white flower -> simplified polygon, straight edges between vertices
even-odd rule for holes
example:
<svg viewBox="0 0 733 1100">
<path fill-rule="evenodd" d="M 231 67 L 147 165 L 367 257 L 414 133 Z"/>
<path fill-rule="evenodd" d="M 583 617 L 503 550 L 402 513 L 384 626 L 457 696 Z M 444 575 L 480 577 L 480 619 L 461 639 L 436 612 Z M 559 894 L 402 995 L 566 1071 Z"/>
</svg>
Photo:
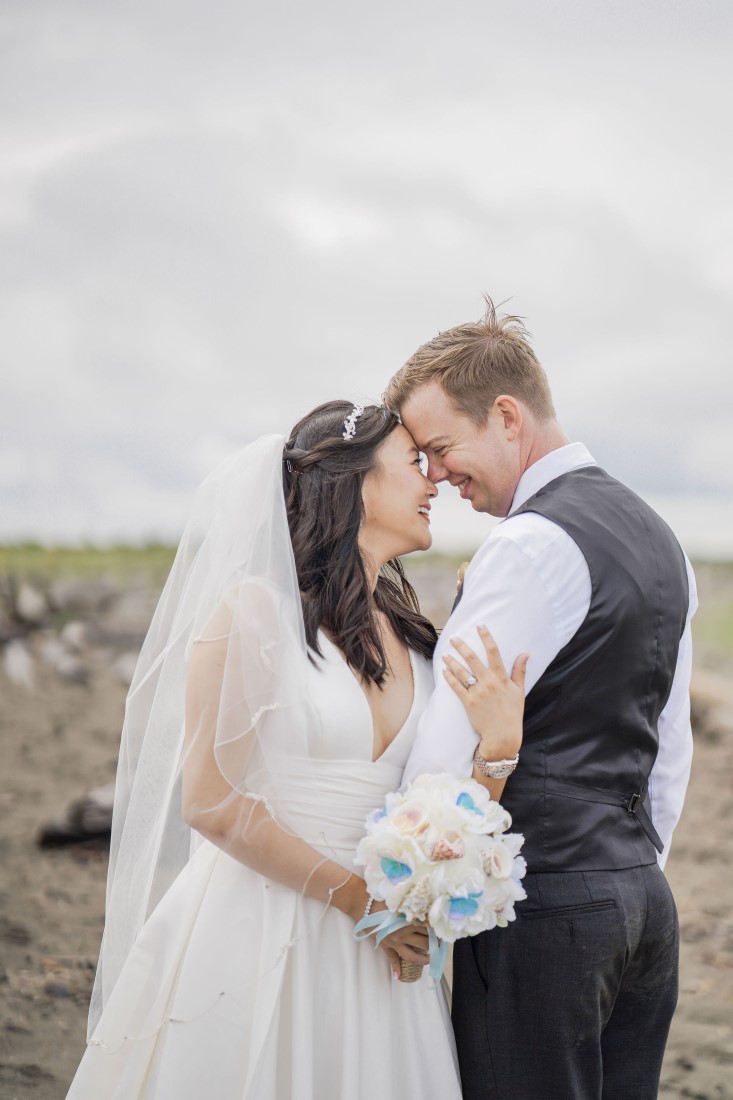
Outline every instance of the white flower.
<svg viewBox="0 0 733 1100">
<path fill-rule="evenodd" d="M 497 924 L 497 915 L 494 909 L 488 902 L 483 892 L 476 891 L 468 892 L 462 895 L 441 895 L 431 906 L 428 919 L 430 924 L 441 939 L 451 943 L 460 938 L 494 928 Z"/>
<path fill-rule="evenodd" d="M 361 839 L 354 862 L 364 866 L 364 875 L 370 894 L 378 900 L 383 900 L 392 911 L 398 911 L 400 902 L 405 894 L 416 882 L 426 863 L 425 855 L 414 837 L 403 834 L 390 827 L 384 827 Z"/>
<path fill-rule="evenodd" d="M 435 898 L 441 894 L 458 895 L 464 892 L 475 892 L 483 890 L 486 877 L 478 853 L 473 852 L 471 856 L 465 856 L 459 860 L 443 861 L 433 865 L 431 878 Z"/>
<path fill-rule="evenodd" d="M 405 791 L 387 794 L 383 807 L 368 815 L 365 835 L 358 846 L 355 862 L 364 866 L 364 876 L 371 896 L 384 901 L 392 912 L 402 912 L 408 920 L 427 920 L 440 937 L 450 942 L 497 926 L 504 927 L 515 918 L 514 903 L 526 896 L 520 881 L 527 867 L 519 853 L 524 837 L 507 832 L 512 818 L 476 781 L 445 775 L 421 775 Z"/>
<path fill-rule="evenodd" d="M 471 831 L 482 834 L 500 832 L 509 827 L 511 821 L 510 817 L 500 804 L 492 800 L 485 788 L 473 780 L 467 780 L 463 784 L 456 797 L 456 805 L 459 811 L 464 818 L 466 825 Z"/>
<path fill-rule="evenodd" d="M 429 826 L 426 808 L 413 804 L 408 804 L 399 807 L 397 811 L 393 814 L 391 819 L 393 827 L 404 833 L 417 835 Z"/>
<path fill-rule="evenodd" d="M 373 811 L 367 816 L 365 824 L 367 833 L 371 833 L 378 827 L 380 822 L 387 816 L 387 811 L 383 808 L 378 808 Z"/>
<path fill-rule="evenodd" d="M 487 902 L 498 914 L 508 907 L 513 907 L 514 902 L 525 898 L 526 894 L 521 884 L 509 876 L 503 879 L 490 878 L 485 882 L 484 893 Z"/>
<path fill-rule="evenodd" d="M 456 777 L 449 773 L 424 773 L 414 779 L 407 789 L 408 793 L 417 790 L 422 790 L 431 791 L 440 795 L 447 792 L 450 794 L 455 788 L 456 793 L 460 788 L 460 782 Z"/>
<path fill-rule="evenodd" d="M 482 838 L 481 850 L 483 866 L 486 874 L 498 879 L 508 878 L 513 871 L 514 863 L 512 855 L 508 847 L 499 839 L 492 837 Z"/>
<path fill-rule="evenodd" d="M 512 879 L 518 881 L 526 874 L 527 868 L 526 860 L 521 856 L 516 856 L 513 862 L 513 866 L 511 874 Z"/>
<path fill-rule="evenodd" d="M 524 844 L 524 838 L 523 834 L 515 833 L 510 833 L 504 832 L 501 836 L 501 841 L 513 857 L 516 857 Z"/>
</svg>

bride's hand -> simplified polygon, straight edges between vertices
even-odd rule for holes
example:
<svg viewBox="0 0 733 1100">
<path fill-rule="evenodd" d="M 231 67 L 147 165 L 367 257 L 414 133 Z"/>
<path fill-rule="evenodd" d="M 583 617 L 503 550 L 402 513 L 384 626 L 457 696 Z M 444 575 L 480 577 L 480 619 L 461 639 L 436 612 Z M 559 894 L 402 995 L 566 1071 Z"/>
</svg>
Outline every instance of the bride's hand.
<svg viewBox="0 0 733 1100">
<path fill-rule="evenodd" d="M 514 757 L 522 744 L 524 700 L 524 685 L 528 655 L 523 653 L 516 659 L 510 678 L 507 674 L 497 646 L 487 628 L 479 625 L 478 632 L 485 649 L 487 664 L 482 661 L 468 645 L 459 638 L 450 638 L 451 644 L 465 664 L 450 655 L 443 656 L 445 680 L 464 705 L 470 720 L 481 740 L 480 751 L 484 759 L 493 760 Z"/>
<path fill-rule="evenodd" d="M 400 959 L 425 966 L 429 961 L 429 943 L 427 925 L 411 923 L 395 931 L 380 942 L 379 946 L 388 956 L 393 975 L 399 979 L 401 971 Z M 378 912 L 387 908 L 383 903 L 375 902 L 371 911 Z"/>
</svg>

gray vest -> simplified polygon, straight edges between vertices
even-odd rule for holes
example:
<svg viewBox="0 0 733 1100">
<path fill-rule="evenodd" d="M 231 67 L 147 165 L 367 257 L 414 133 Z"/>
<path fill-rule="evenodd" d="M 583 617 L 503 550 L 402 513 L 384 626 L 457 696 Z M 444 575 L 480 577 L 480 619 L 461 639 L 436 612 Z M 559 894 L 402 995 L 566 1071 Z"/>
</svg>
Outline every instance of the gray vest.
<svg viewBox="0 0 733 1100">
<path fill-rule="evenodd" d="M 591 576 L 591 603 L 585 620 L 527 696 L 520 763 L 507 784 L 501 801 L 513 817 L 513 829 L 525 834 L 524 852 L 530 872 L 628 868 L 653 863 L 662 846 L 648 813 L 647 782 L 658 751 L 658 718 L 669 696 L 690 598 L 683 552 L 669 528 L 644 501 L 597 466 L 568 472 L 546 485 L 514 513 L 533 512 L 546 517 L 566 531 L 584 555 Z"/>
</svg>

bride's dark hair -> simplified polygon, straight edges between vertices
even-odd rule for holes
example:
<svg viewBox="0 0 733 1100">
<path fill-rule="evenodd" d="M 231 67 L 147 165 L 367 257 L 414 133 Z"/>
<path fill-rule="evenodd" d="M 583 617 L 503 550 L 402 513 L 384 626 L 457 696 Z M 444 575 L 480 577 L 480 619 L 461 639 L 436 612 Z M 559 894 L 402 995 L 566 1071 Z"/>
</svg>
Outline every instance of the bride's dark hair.
<svg viewBox="0 0 733 1100">
<path fill-rule="evenodd" d="M 358 534 L 363 515 L 362 486 L 365 475 L 378 464 L 378 450 L 399 423 L 398 417 L 383 406 L 368 405 L 357 421 L 354 437 L 344 440 L 344 421 L 354 407 L 351 402 L 336 400 L 320 405 L 295 424 L 283 453 L 283 475 L 287 514 L 302 599 L 307 644 L 320 655 L 317 632 L 323 626 L 358 677 L 382 686 L 387 669 L 386 657 L 373 611 L 368 579 L 358 544 Z M 381 568 L 373 602 L 387 617 L 395 633 L 411 648 L 430 658 L 438 638 L 434 627 L 420 612 L 417 597 L 397 558 Z"/>
</svg>

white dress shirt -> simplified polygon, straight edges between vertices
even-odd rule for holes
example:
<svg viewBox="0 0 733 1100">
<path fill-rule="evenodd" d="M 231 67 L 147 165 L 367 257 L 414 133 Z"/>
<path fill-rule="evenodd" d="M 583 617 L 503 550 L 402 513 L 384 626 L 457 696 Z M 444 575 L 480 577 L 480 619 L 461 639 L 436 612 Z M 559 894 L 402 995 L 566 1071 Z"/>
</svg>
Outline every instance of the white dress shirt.
<svg viewBox="0 0 733 1100">
<path fill-rule="evenodd" d="M 553 451 L 528 468 L 518 483 L 509 516 L 492 530 L 477 552 L 466 573 L 462 598 L 440 637 L 434 656 L 435 688 L 422 719 L 404 774 L 405 784 L 424 772 L 449 772 L 459 776 L 470 775 L 478 737 L 463 706 L 443 678 L 442 654 L 450 652 L 450 637 L 460 637 L 485 659 L 485 651 L 475 628 L 483 623 L 490 629 L 509 672 L 520 653 L 529 652 L 525 692 L 529 692 L 584 621 L 590 607 L 591 583 L 587 563 L 578 546 L 563 529 L 538 513 L 511 514 L 546 484 L 565 472 L 597 464 L 583 444 L 573 443 Z M 695 579 L 689 561 L 685 558 L 689 583 L 689 607 L 670 696 L 659 719 L 659 750 L 649 781 L 651 819 L 665 847 L 658 861 L 663 868 L 668 855 L 671 838 L 681 813 L 690 772 L 692 753 L 689 694 L 692 654 L 690 621 L 697 606 Z"/>
</svg>

